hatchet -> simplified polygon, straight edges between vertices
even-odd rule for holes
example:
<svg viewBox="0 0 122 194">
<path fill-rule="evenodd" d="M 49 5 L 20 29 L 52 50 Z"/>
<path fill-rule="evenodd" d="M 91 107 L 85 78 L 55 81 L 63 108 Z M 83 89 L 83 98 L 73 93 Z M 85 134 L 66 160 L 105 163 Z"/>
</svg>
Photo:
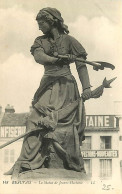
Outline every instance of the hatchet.
<svg viewBox="0 0 122 194">
<path fill-rule="evenodd" d="M 85 63 L 90 65 L 94 67 L 92 68 L 97 71 L 100 70 L 104 70 L 104 68 L 109 68 L 113 70 L 114 68 L 115 70 L 115 66 L 110 63 L 101 61 L 93 61 L 93 62 L 79 58 L 76 58 L 75 61 L 77 61 Z M 60 55 L 56 52 L 54 52 L 54 56 L 60 58 L 64 59 L 68 59 L 70 57 L 67 55 Z"/>
</svg>

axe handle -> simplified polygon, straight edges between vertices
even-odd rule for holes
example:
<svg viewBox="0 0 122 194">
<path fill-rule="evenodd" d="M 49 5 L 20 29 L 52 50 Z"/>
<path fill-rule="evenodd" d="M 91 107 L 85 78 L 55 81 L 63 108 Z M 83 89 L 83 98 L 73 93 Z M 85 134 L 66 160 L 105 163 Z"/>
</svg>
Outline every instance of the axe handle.
<svg viewBox="0 0 122 194">
<path fill-rule="evenodd" d="M 33 132 L 38 130 L 39 129 L 35 130 L 28 131 L 21 135 L 5 143 L 0 146 L 0 150 L 1 149 L 9 145 L 22 138 L 28 135 Z"/>
<path fill-rule="evenodd" d="M 80 58 L 77 58 L 74 60 L 78 61 L 89 64 L 90 65 L 94 67 L 99 68 L 101 67 L 101 64 L 100 63 L 92 62 L 85 60 L 84 60 Z M 61 58 L 68 59 L 68 56 L 64 55 L 57 55 L 57 57 Z"/>
<path fill-rule="evenodd" d="M 29 134 L 29 132 L 27 132 L 23 134 L 7 142 L 0 146 L 0 150 L 1 149 L 16 141 L 24 137 L 24 136 Z"/>
</svg>

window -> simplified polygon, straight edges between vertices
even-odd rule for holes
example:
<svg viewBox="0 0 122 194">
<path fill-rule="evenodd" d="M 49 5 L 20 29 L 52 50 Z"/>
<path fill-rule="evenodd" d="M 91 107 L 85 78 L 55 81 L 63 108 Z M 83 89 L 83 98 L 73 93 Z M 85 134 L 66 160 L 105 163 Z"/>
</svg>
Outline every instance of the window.
<svg viewBox="0 0 122 194">
<path fill-rule="evenodd" d="M 92 163 L 91 159 L 84 159 L 84 165 L 86 172 L 86 173 L 88 176 L 92 176 L 92 165 L 91 161 Z"/>
<path fill-rule="evenodd" d="M 9 150 L 5 150 L 4 153 L 4 162 L 7 163 L 9 162 Z"/>
<path fill-rule="evenodd" d="M 6 149 L 4 152 L 4 162 L 7 163 L 13 163 L 14 161 L 14 150 L 10 150 Z"/>
<path fill-rule="evenodd" d="M 82 143 L 81 150 L 87 150 L 91 149 L 91 136 L 85 136 L 85 139 Z"/>
<path fill-rule="evenodd" d="M 111 136 L 101 136 L 100 139 L 101 143 L 100 144 L 100 149 L 111 149 Z"/>
<path fill-rule="evenodd" d="M 13 163 L 14 161 L 14 150 L 10 150 L 10 163 Z"/>
<path fill-rule="evenodd" d="M 100 177 L 103 178 L 110 178 L 112 175 L 112 159 L 100 159 Z"/>
</svg>

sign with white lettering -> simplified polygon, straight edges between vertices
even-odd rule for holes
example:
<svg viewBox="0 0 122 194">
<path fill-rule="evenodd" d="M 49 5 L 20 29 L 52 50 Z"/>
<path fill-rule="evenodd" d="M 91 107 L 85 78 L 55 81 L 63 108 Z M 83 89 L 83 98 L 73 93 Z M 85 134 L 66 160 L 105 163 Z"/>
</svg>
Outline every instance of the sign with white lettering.
<svg viewBox="0 0 122 194">
<path fill-rule="evenodd" d="M 24 126 L 8 127 L 4 126 L 6 127 L 0 127 L 0 138 L 12 138 L 10 137 L 14 138 L 12 137 L 18 137 L 20 135 L 24 134 L 26 131 L 26 127 Z"/>
<path fill-rule="evenodd" d="M 118 150 L 89 150 L 87 151 L 86 149 L 85 151 L 81 151 L 83 159 L 84 158 L 117 158 L 118 156 Z"/>
<path fill-rule="evenodd" d="M 116 120 L 114 115 L 87 115 L 86 118 L 86 128 L 89 128 L 87 129 L 92 128 L 115 128 L 116 126 Z"/>
</svg>

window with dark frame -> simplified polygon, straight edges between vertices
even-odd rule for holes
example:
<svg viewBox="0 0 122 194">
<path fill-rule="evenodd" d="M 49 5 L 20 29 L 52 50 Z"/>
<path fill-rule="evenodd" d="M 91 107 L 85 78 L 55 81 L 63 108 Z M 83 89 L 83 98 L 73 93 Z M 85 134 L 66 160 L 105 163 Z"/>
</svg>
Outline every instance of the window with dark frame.
<svg viewBox="0 0 122 194">
<path fill-rule="evenodd" d="M 100 136 L 100 143 L 101 141 L 100 145 L 100 149 L 112 149 L 112 142 L 111 144 L 112 140 L 111 142 L 112 138 L 111 136 Z"/>
</svg>

